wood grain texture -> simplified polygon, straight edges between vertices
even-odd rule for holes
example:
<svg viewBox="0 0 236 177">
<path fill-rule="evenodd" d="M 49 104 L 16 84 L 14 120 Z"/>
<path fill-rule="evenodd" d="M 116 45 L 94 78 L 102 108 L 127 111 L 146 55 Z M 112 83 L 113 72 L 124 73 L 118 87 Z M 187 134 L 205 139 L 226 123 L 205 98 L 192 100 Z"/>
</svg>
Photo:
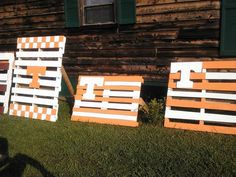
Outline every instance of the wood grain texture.
<svg viewBox="0 0 236 177">
<path fill-rule="evenodd" d="M 6 50 L 10 51 L 16 49 L 16 37 L 47 35 L 64 35 L 68 38 L 64 57 L 63 64 L 67 73 L 74 76 L 83 75 L 142 75 L 146 81 L 158 81 L 167 83 L 169 71 L 170 62 L 179 61 L 225 60 L 229 60 L 226 58 L 221 58 L 219 54 L 220 14 L 221 0 L 136 0 L 137 22 L 135 25 L 115 26 L 92 26 L 69 29 L 65 28 L 64 5 L 64 0 L 53 0 L 49 1 L 43 0 L 39 1 L 31 0 L 26 1 L 22 0 L 17 1 L 9 0 L 10 1 L 0 2 L 0 50 Z"/>
<path fill-rule="evenodd" d="M 1 92 L 5 92 L 6 90 L 6 85 L 0 85 L 0 90 Z"/>
<path fill-rule="evenodd" d="M 3 62 L 0 61 L 0 71 L 3 70 L 7 70 L 9 66 L 9 63 Z"/>
</svg>

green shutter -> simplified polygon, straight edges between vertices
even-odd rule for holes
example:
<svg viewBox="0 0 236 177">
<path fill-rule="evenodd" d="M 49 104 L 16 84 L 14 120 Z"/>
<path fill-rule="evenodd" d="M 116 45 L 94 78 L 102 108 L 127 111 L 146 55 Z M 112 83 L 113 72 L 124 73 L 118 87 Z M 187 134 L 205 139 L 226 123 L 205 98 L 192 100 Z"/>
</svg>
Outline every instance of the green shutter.
<svg viewBox="0 0 236 177">
<path fill-rule="evenodd" d="M 221 31 L 221 43 L 220 50 L 221 56 L 236 56 L 236 0 L 222 0 L 222 12 Z"/>
<path fill-rule="evenodd" d="M 117 0 L 117 22 L 120 24 L 134 24 L 136 21 L 136 0 Z"/>
<path fill-rule="evenodd" d="M 65 15 L 65 19 L 66 27 L 79 27 L 79 12 L 78 14 L 79 9 L 79 5 L 78 0 L 64 0 L 64 5 Z"/>
</svg>

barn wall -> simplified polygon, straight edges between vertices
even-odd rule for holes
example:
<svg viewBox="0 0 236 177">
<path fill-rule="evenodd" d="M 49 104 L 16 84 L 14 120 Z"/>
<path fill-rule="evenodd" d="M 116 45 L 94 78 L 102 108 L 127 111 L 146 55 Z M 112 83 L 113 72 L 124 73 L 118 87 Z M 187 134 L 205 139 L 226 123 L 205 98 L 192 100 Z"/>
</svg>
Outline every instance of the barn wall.
<svg viewBox="0 0 236 177">
<path fill-rule="evenodd" d="M 114 75 L 118 74 L 125 75 L 141 75 L 145 77 L 146 81 L 156 81 L 156 83 L 166 83 L 169 71 L 170 62 L 175 61 L 194 61 L 220 59 L 219 52 L 220 18 L 220 0 L 137 0 L 137 24 L 129 26 L 105 26 L 85 27 L 70 29 L 65 28 L 64 17 L 64 4 L 63 0 L 19 0 L 17 1 L 10 0 L 6 1 L 0 1 L 0 51 L 9 51 L 16 50 L 16 38 L 20 36 L 30 36 L 49 35 L 64 34 L 67 38 L 66 51 L 63 63 L 67 71 L 71 76 L 86 75 L 97 75 L 101 74 Z"/>
</svg>

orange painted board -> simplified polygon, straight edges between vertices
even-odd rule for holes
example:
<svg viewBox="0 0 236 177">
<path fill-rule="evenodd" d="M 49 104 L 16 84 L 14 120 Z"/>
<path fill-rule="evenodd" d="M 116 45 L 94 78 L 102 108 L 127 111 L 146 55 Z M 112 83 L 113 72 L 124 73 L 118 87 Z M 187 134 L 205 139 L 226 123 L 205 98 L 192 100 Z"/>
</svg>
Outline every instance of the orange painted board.
<svg viewBox="0 0 236 177">
<path fill-rule="evenodd" d="M 132 90 L 136 91 L 140 90 L 140 87 L 136 86 L 95 86 L 94 89 L 97 90 L 129 90 L 133 91 Z M 78 86 L 77 89 L 86 89 L 86 86 Z"/>
<path fill-rule="evenodd" d="M 205 79 L 205 74 L 203 73 L 190 73 L 190 80 L 201 80 Z M 181 73 L 177 72 L 179 73 L 170 73 L 169 75 L 169 79 L 178 80 L 181 78 Z"/>
<path fill-rule="evenodd" d="M 113 102 L 117 102 L 122 103 L 120 102 L 127 103 L 139 103 L 139 99 L 127 98 L 117 98 L 107 97 L 109 98 L 103 97 L 94 97 L 96 98 L 92 101 L 98 101 Z M 85 99 L 84 100 L 81 93 L 81 95 L 77 94 L 75 97 L 76 100 L 88 101 L 90 100 Z"/>
<path fill-rule="evenodd" d="M 208 62 L 203 62 L 203 68 L 206 69 L 235 69 L 236 67 L 236 61 L 210 61 Z"/>
<path fill-rule="evenodd" d="M 114 125 L 127 126 L 132 127 L 136 127 L 138 126 L 138 122 L 130 121 L 123 120 L 109 119 L 91 118 L 78 116 L 72 116 L 71 120 L 74 121 L 89 122 L 94 123 L 109 124 Z"/>
<path fill-rule="evenodd" d="M 225 91 L 235 91 L 236 89 L 236 83 L 229 83 L 231 82 L 227 83 L 226 82 L 222 83 L 211 83 L 208 82 L 204 83 L 193 83 L 193 87 L 191 88 L 187 88 L 189 89 L 204 90 L 208 90 Z M 170 79 L 168 86 L 170 88 L 177 88 L 177 84 L 171 80 Z"/>
<path fill-rule="evenodd" d="M 86 112 L 95 113 L 110 114 L 117 114 L 126 115 L 133 116 L 137 116 L 137 112 L 126 111 L 118 110 L 104 110 L 100 109 L 84 108 L 73 108 L 73 111 L 80 112 Z"/>
<path fill-rule="evenodd" d="M 229 134 L 236 135 L 236 127 L 220 126 L 213 125 L 195 124 L 187 123 L 171 122 L 166 118 L 165 117 L 164 127 L 169 128 L 173 128 L 187 130 L 201 131 L 214 133 L 218 133 Z"/>
<path fill-rule="evenodd" d="M 113 81 L 120 82 L 118 81 L 127 82 L 139 82 L 143 83 L 144 81 L 142 77 L 138 76 L 101 76 L 104 77 L 104 81 Z M 81 75 L 83 76 L 79 76 L 79 81 L 81 77 L 102 77 L 100 76 L 89 76 Z"/>
<path fill-rule="evenodd" d="M 236 104 L 232 104 L 228 103 L 207 101 L 202 101 L 186 100 L 174 99 L 170 97 L 167 98 L 166 106 L 178 107 L 189 108 L 201 108 L 217 110 L 232 111 L 236 111 Z"/>
</svg>

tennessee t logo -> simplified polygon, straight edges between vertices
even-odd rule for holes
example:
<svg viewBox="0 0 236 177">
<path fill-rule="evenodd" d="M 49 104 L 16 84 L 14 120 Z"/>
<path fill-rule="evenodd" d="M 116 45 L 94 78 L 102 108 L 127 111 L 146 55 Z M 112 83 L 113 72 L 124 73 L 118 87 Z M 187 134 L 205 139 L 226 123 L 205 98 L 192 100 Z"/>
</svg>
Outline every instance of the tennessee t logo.
<svg viewBox="0 0 236 177">
<path fill-rule="evenodd" d="M 86 89 L 86 93 L 83 94 L 83 99 L 94 100 L 95 98 L 94 89 L 95 85 L 99 86 L 103 86 L 104 78 L 102 77 L 82 77 L 80 81 L 80 86 L 87 86 Z"/>
<path fill-rule="evenodd" d="M 198 73 L 202 72 L 202 62 L 186 62 L 184 63 L 172 63 L 171 66 L 171 73 L 177 73 L 179 71 L 181 72 L 181 76 L 180 81 L 177 82 L 177 88 L 192 88 L 193 86 L 193 81 L 190 80 L 190 77 L 191 71 L 198 72 Z"/>
<path fill-rule="evenodd" d="M 33 76 L 32 81 L 29 86 L 31 88 L 39 88 L 40 86 L 39 81 L 38 83 L 39 75 L 45 75 L 46 71 L 46 67 L 34 66 L 28 66 L 27 69 L 27 75 L 31 75 Z"/>
</svg>

